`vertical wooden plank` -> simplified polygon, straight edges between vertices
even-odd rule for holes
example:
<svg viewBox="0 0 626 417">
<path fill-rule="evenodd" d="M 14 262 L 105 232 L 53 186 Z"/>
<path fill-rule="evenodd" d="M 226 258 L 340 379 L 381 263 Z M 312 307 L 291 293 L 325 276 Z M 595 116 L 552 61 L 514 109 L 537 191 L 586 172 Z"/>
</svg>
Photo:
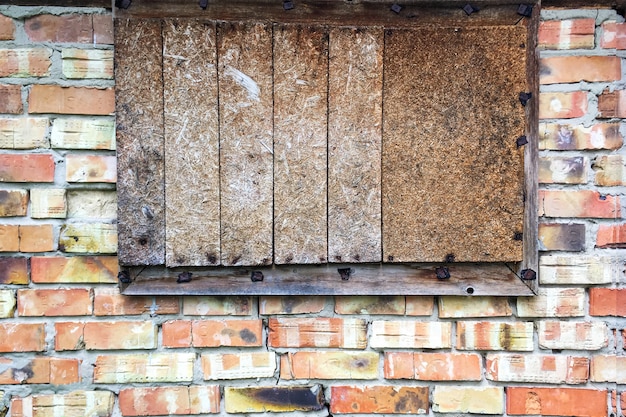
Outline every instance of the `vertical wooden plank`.
<svg viewBox="0 0 626 417">
<path fill-rule="evenodd" d="M 182 266 L 202 266 L 220 264 L 219 155 L 216 49 L 216 37 L 215 22 L 204 22 L 186 19 L 165 19 L 163 29 L 164 48 L 163 59 L 165 137 L 166 253 L 167 267 Z"/>
<path fill-rule="evenodd" d="M 274 259 L 275 264 L 296 263 L 302 264 L 326 262 L 327 258 L 327 87 L 328 67 L 328 34 L 320 27 L 276 24 L 274 28 L 274 71 L 275 113 L 274 117 L 275 135 L 274 211 L 275 254 Z"/>
<path fill-rule="evenodd" d="M 164 264 L 165 252 L 164 160 L 163 125 L 162 50 L 161 21 L 145 19 L 115 19 L 115 58 L 116 98 L 118 173 L 118 252 L 119 262 L 124 265 L 155 265 Z"/>
<path fill-rule="evenodd" d="M 270 25 L 255 23 L 220 23 L 218 27 L 218 66 L 220 138 L 221 235 L 221 257 L 223 265 L 247 265 L 268 264 L 272 263 L 272 174 L 273 170 L 272 119 L 272 29 Z"/>
<path fill-rule="evenodd" d="M 329 49 L 329 109 L 328 132 L 328 229 L 329 262 L 381 262 L 381 174 L 382 118 L 383 28 L 334 28 L 330 30 Z"/>
</svg>

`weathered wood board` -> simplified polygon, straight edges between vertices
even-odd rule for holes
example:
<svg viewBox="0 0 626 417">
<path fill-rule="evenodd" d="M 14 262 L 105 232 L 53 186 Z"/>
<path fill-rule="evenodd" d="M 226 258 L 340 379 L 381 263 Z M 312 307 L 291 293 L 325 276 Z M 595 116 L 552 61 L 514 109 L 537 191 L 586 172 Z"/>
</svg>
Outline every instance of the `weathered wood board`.
<svg viewBox="0 0 626 417">
<path fill-rule="evenodd" d="M 277 24 L 274 28 L 274 242 L 274 264 L 295 263 L 323 263 L 327 261 L 327 99 L 328 63 L 328 35 L 321 27 Z"/>
<path fill-rule="evenodd" d="M 383 260 L 396 262 L 505 261 L 520 261 L 522 257 L 523 214 L 524 210 L 523 149 L 517 149 L 516 139 L 525 134 L 524 109 L 519 102 L 519 92 L 529 91 L 526 79 L 526 26 L 463 28 L 424 28 L 409 30 L 385 30 L 384 91 L 382 179 L 383 193 Z"/>
<path fill-rule="evenodd" d="M 220 263 L 220 234 L 218 106 L 216 55 L 216 23 L 184 19 L 165 19 L 163 29 L 164 46 L 163 57 L 165 139 L 166 256 L 166 266 L 199 266 L 214 265 Z"/>
<path fill-rule="evenodd" d="M 257 23 L 225 23 L 218 24 L 218 62 L 220 149 L 221 259 L 223 265 L 245 265 L 268 264 L 272 262 L 273 177 L 272 74 L 272 25 Z"/>
<path fill-rule="evenodd" d="M 118 168 L 118 210 L 119 262 L 124 265 L 157 265 L 165 263 L 165 225 L 164 170 L 162 62 L 161 22 L 157 20 L 129 19 L 115 19 L 115 56 L 116 100 Z"/>
<path fill-rule="evenodd" d="M 329 40 L 329 97 L 328 132 L 328 247 L 330 262 L 381 262 L 381 176 L 382 116 L 383 50 L 383 28 L 331 28 Z"/>
</svg>

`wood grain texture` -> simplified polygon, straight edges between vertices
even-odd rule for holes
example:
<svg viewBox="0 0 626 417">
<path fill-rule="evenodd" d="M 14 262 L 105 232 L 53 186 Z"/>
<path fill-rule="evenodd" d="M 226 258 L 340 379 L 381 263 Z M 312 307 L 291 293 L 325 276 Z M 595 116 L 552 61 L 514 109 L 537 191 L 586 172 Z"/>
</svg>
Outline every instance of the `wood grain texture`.
<svg viewBox="0 0 626 417">
<path fill-rule="evenodd" d="M 520 261 L 522 257 L 522 240 L 513 238 L 523 232 L 524 182 L 523 149 L 516 149 L 516 139 L 525 134 L 524 110 L 518 99 L 519 93 L 528 89 L 526 78 L 526 28 L 522 25 L 505 27 L 461 28 L 428 28 L 386 31 L 382 176 L 383 186 L 383 260 L 396 262 L 493 261 Z"/>
<path fill-rule="evenodd" d="M 156 20 L 128 19 L 116 19 L 115 24 L 115 50 L 116 106 L 117 126 L 116 131 L 118 163 L 118 225 L 119 245 L 118 254 L 120 263 L 124 265 L 156 265 L 165 263 L 165 228 L 163 110 L 161 21 Z"/>
<path fill-rule="evenodd" d="M 383 28 L 356 29 L 350 28 L 334 28 L 330 30 L 329 47 L 329 107 L 328 130 L 328 240 L 329 262 L 381 262 L 381 173 L 382 121 Z"/>
<path fill-rule="evenodd" d="M 166 211 L 166 263 L 167 267 L 215 265 L 220 262 L 219 152 L 217 71 L 216 64 L 216 32 L 215 23 L 192 20 L 165 19 L 163 29 L 164 46 L 163 63 L 165 134 L 165 197 L 167 202 Z"/>
<path fill-rule="evenodd" d="M 241 24 L 237 23 L 219 23 L 218 28 L 218 64 L 220 140 L 221 238 L 221 257 L 223 265 L 247 265 L 268 264 L 272 262 L 272 184 L 273 180 L 272 73 L 272 26 L 259 23 Z"/>
<path fill-rule="evenodd" d="M 321 27 L 290 25 L 274 25 L 274 32 L 274 244 L 274 260 L 275 264 L 296 263 L 303 264 L 327 262 L 327 104 L 328 60 L 328 36 Z"/>
</svg>

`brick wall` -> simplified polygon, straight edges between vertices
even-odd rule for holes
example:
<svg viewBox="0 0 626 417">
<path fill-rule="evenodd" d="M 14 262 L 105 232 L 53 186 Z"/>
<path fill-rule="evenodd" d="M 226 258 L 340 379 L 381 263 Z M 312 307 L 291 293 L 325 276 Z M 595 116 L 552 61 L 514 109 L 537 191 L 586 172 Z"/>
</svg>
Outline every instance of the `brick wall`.
<svg viewBox="0 0 626 417">
<path fill-rule="evenodd" d="M 111 16 L 104 10 L 0 6 L 0 389 L 0 406 L 12 416 L 125 416 L 301 411 L 308 415 L 390 413 L 604 416 L 625 414 L 626 354 L 626 291 L 624 273 L 626 226 L 623 203 L 626 179 L 623 120 L 626 116 L 626 23 L 611 10 L 544 10 L 540 33 L 541 60 L 540 189 L 541 287 L 535 298 L 451 297 L 230 297 L 123 297 L 117 290 L 115 215 L 116 211 Z"/>
</svg>

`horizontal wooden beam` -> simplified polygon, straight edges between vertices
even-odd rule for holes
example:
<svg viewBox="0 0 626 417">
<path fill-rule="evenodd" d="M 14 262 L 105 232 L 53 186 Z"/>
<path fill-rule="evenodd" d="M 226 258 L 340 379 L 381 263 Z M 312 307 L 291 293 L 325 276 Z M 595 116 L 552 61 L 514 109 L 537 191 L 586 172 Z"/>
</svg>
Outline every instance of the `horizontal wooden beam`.
<svg viewBox="0 0 626 417">
<path fill-rule="evenodd" d="M 5 0 L 1 3 L 5 5 L 30 6 L 48 6 L 71 7 L 91 7 L 112 9 L 112 0 Z"/>
</svg>

